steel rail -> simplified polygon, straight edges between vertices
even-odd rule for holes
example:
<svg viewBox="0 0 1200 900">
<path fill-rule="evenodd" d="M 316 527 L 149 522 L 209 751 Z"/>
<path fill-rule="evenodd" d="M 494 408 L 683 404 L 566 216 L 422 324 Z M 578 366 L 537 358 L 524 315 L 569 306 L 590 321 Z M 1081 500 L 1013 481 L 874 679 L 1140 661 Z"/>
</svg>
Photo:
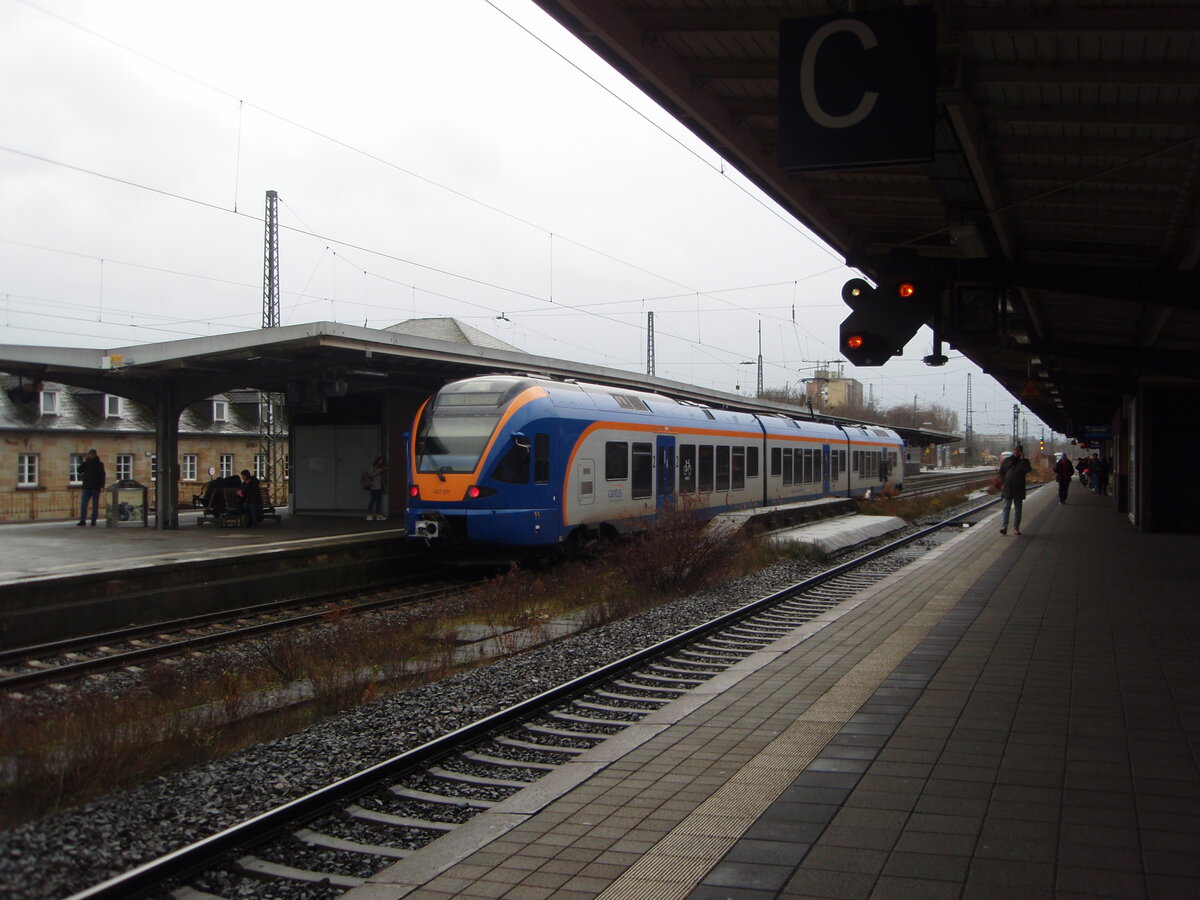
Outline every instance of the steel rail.
<svg viewBox="0 0 1200 900">
<path fill-rule="evenodd" d="M 66 900 L 123 900 L 143 896 L 166 883 L 178 881 L 209 868 L 231 851 L 258 845 L 285 830 L 372 790 L 382 781 L 446 756 L 460 747 L 533 717 L 544 708 L 557 705 L 649 660 L 754 615 L 758 611 L 832 579 L 975 514 L 999 502 L 996 497 L 976 507 L 870 551 L 858 557 L 659 642 L 514 705 L 310 793 L 78 893 Z"/>
<path fill-rule="evenodd" d="M 81 677 L 85 675 L 130 666 L 161 657 L 172 656 L 202 648 L 320 622 L 330 616 L 331 610 L 327 610 L 284 618 L 269 622 L 235 627 L 230 630 L 212 634 L 192 636 L 149 647 L 123 651 L 96 658 L 0 677 L 0 691 L 14 690 L 42 683 Z M 459 586 L 432 588 L 411 594 L 337 607 L 338 612 L 356 614 L 376 609 L 419 601 L 463 589 Z M 220 618 L 200 617 L 209 620 L 206 624 L 248 614 L 241 610 L 223 613 Z M 175 623 L 161 623 L 157 628 L 146 631 L 140 626 L 134 629 L 141 634 L 162 632 Z M 111 632 L 124 637 L 113 638 L 113 644 L 136 636 L 124 632 Z M 310 605 L 315 602 L 311 600 L 301 605 Z M 83 646 L 96 646 L 93 641 Z"/>
</svg>

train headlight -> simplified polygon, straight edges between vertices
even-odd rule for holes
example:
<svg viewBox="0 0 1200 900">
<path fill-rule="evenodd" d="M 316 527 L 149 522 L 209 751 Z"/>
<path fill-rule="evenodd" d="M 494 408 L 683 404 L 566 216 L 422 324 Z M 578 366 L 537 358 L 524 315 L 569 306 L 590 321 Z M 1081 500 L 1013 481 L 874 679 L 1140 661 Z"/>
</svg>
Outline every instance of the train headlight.
<svg viewBox="0 0 1200 900">
<path fill-rule="evenodd" d="M 412 484 L 409 489 L 409 496 L 414 499 L 419 499 L 420 495 L 419 487 L 415 484 Z"/>
</svg>

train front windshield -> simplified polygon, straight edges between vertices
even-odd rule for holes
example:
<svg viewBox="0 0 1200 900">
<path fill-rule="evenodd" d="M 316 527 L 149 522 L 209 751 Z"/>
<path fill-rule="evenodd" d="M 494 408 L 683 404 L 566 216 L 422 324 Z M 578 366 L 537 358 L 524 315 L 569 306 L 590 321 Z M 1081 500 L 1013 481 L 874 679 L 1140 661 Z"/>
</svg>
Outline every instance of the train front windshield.
<svg viewBox="0 0 1200 900">
<path fill-rule="evenodd" d="M 471 380 L 445 386 L 425 408 L 417 428 L 416 449 L 416 470 L 420 473 L 469 473 L 474 471 L 509 401 L 530 383 L 523 379 L 503 378 L 492 380 Z"/>
</svg>

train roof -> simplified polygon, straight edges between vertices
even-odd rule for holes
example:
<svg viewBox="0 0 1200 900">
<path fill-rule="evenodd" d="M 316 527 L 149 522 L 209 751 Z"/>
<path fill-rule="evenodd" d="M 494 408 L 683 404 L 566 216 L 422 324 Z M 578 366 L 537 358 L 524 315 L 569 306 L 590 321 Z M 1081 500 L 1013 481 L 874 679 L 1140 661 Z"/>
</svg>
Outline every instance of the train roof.
<svg viewBox="0 0 1200 900">
<path fill-rule="evenodd" d="M 780 413 L 757 413 L 713 407 L 687 400 L 678 400 L 661 394 L 593 383 L 554 379 L 536 375 L 523 376 L 505 374 L 473 377 L 445 386 L 453 390 L 462 390 L 465 385 L 472 384 L 502 393 L 506 397 L 512 397 L 528 387 L 539 387 L 546 391 L 548 399 L 558 409 L 583 409 L 612 414 L 652 415 L 695 423 L 747 427 L 760 420 L 768 431 L 782 433 L 801 428 L 819 433 L 826 431 L 832 437 L 844 432 L 867 439 L 899 440 L 898 434 L 890 429 L 875 425 L 825 421 L 795 417 Z"/>
</svg>

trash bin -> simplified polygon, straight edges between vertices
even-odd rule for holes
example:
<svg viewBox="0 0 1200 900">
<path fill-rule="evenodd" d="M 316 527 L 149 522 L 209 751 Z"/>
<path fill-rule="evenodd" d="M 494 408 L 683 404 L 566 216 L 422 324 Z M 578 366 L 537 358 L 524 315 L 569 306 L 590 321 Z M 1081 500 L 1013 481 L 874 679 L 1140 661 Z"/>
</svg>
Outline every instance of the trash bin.
<svg viewBox="0 0 1200 900">
<path fill-rule="evenodd" d="M 147 508 L 148 504 L 148 488 L 135 480 L 130 479 L 117 481 L 107 488 L 106 525 L 110 527 L 122 524 L 140 524 L 144 527 L 148 526 Z"/>
</svg>

